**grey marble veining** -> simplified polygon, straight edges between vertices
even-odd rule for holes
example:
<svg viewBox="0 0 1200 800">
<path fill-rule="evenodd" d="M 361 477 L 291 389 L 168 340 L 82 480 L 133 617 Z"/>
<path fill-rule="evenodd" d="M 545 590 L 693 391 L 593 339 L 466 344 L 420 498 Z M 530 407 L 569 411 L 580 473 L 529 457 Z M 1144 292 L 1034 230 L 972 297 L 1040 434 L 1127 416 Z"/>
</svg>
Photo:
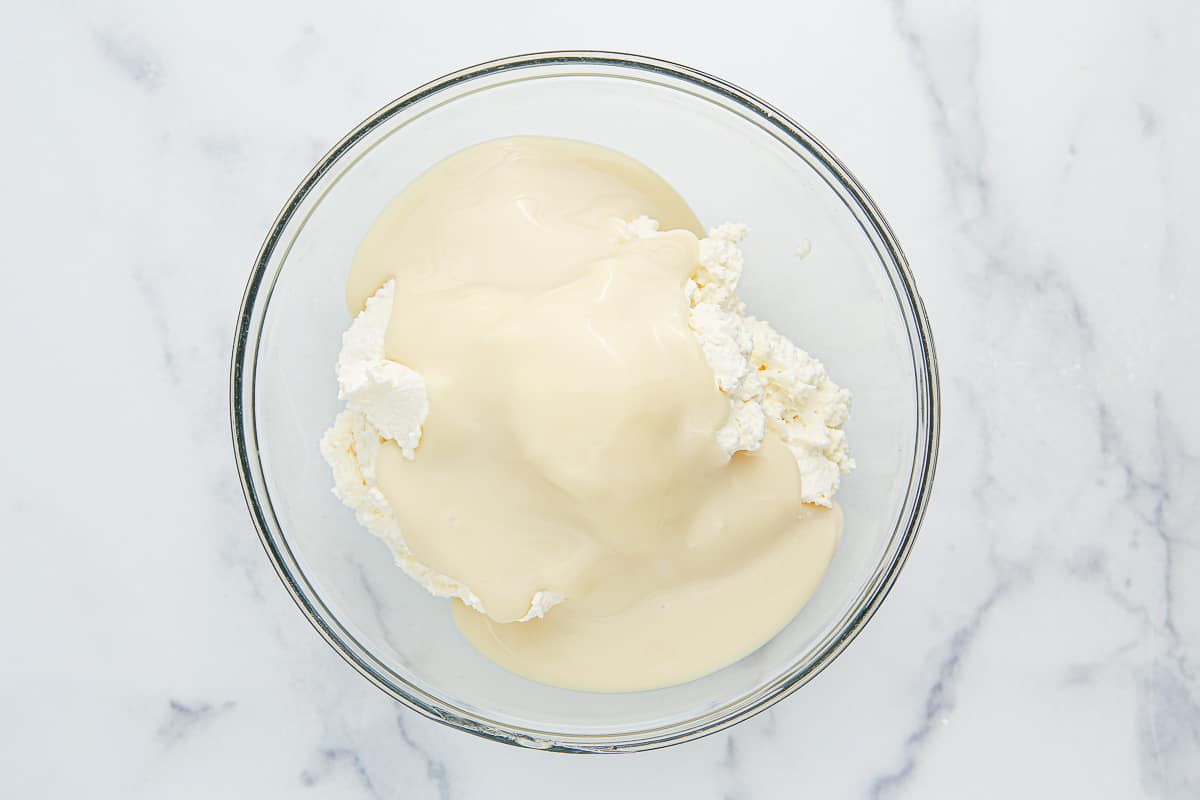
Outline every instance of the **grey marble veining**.
<svg viewBox="0 0 1200 800">
<path fill-rule="evenodd" d="M 616 0 L 599 15 L 548 2 L 441 6 L 217 2 L 201 9 L 143 2 L 25 4 L 12 8 L 0 39 L 5 66 L 7 176 L 0 189 L 9 247 L 0 311 L 6 458 L 0 460 L 0 580 L 6 648 L 0 687 L 0 795 L 7 797 L 274 797 L 405 798 L 678 796 L 699 798 L 1200 797 L 1200 329 L 1199 118 L 1195 96 L 1200 8 L 1189 2 L 1012 3 L 873 0 L 850 4 L 690 4 L 686 12 Z M 845 160 L 883 208 L 906 248 L 932 320 L 943 375 L 944 431 L 937 487 L 921 540 L 885 607 L 835 665 L 783 704 L 724 733 L 669 750 L 620 758 L 568 758 L 501 747 L 444 728 L 392 704 L 334 655 L 295 609 L 264 558 L 243 506 L 227 438 L 227 363 L 237 303 L 263 233 L 298 180 L 333 141 L 384 102 L 437 74 L 502 54 L 584 45 L 674 58 L 742 84 L 795 116 Z"/>
</svg>

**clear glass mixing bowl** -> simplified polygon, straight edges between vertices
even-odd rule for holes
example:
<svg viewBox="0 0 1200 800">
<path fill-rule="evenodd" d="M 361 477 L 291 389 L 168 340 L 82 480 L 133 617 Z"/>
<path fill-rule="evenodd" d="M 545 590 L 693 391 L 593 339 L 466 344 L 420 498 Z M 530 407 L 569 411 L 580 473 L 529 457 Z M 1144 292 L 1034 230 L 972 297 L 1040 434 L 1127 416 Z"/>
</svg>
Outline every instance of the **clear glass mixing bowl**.
<svg viewBox="0 0 1200 800">
<path fill-rule="evenodd" d="M 358 126 L 321 160 L 290 198 L 267 236 L 249 279 L 237 327 L 232 361 L 231 406 L 234 446 L 247 503 L 269 558 L 301 609 L 331 646 L 370 681 L 417 712 L 468 732 L 506 743 L 559 751 L 613 752 L 661 747 L 711 733 L 759 712 L 802 686 L 836 657 L 871 617 L 892 585 L 913 543 L 928 497 L 935 467 L 939 421 L 936 363 L 927 319 L 901 249 L 874 202 L 833 155 L 784 114 L 737 87 L 689 68 L 639 56 L 591 52 L 522 55 L 465 69 L 405 94 Z M 612 695 L 583 693 L 541 686 L 508 673 L 476 653 L 456 632 L 447 601 L 431 597 L 396 568 L 386 547 L 362 529 L 331 494 L 331 474 L 318 453 L 318 440 L 339 409 L 333 367 L 347 320 L 342 291 L 352 255 L 371 221 L 412 178 L 446 156 L 481 141 L 520 134 L 576 138 L 617 149 L 649 165 L 678 189 L 708 226 L 731 220 L 750 224 L 742 293 L 750 309 L 822 360 L 839 383 L 852 389 L 856 400 L 847 432 L 858 466 L 838 494 L 846 519 L 842 544 L 820 589 L 793 622 L 767 645 L 726 669 L 691 683 L 653 691 Z"/>
</svg>

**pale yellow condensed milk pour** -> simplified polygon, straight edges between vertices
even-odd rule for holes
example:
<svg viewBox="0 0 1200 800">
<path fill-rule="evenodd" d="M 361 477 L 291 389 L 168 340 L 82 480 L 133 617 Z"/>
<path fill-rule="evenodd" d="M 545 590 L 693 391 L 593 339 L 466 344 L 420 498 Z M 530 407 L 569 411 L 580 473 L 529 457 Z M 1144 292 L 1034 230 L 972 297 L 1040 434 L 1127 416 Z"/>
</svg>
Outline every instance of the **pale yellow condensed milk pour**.
<svg viewBox="0 0 1200 800">
<path fill-rule="evenodd" d="M 424 382 L 429 405 L 416 450 L 406 454 L 394 440 L 380 442 L 373 479 L 394 513 L 412 559 L 470 589 L 486 615 L 454 600 L 454 617 L 462 633 L 483 654 L 515 673 L 547 684 L 580 690 L 625 691 L 667 686 L 708 674 L 755 650 L 789 622 L 814 592 L 834 552 L 842 528 L 839 508 L 802 503 L 801 470 L 791 449 L 769 428 L 758 450 L 726 453 L 716 435 L 730 417 L 730 400 L 719 388 L 689 319 L 688 282 L 696 270 L 703 229 L 685 202 L 665 181 L 636 161 L 605 148 L 568 140 L 522 137 L 479 144 L 436 165 L 406 188 L 372 225 L 352 265 L 346 300 L 353 315 L 390 280 L 395 286 L 384 343 L 385 357 L 415 371 Z M 656 219 L 663 233 L 640 238 L 626 235 L 631 220 Z M 536 594 L 556 600 L 543 617 L 526 620 Z"/>
</svg>

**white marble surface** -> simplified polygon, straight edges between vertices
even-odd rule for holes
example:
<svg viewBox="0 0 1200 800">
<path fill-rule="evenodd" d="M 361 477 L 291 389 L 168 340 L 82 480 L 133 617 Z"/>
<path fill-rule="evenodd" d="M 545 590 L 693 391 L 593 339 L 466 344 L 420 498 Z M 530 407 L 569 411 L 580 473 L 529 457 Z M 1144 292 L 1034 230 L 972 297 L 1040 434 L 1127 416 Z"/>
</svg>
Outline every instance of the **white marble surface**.
<svg viewBox="0 0 1200 800">
<path fill-rule="evenodd" d="M 1186 2 L 898 2 L 739 4 L 563 3 L 276 3 L 31 3 L 9 6 L 0 36 L 7 162 L 0 192 L 7 244 L 0 312 L 5 432 L 0 471 L 0 625 L 0 796 L 9 797 L 864 797 L 1200 797 L 1200 322 L 1197 4 Z M 895 591 L 865 633 L 816 682 L 771 711 L 726 733 L 665 751 L 626 757 L 564 757 L 516 750 L 474 739 L 407 713 L 357 676 L 310 629 L 269 568 L 244 510 L 227 437 L 226 371 L 236 305 L 260 238 L 300 176 L 343 132 L 395 95 L 458 66 L 514 52 L 578 46 L 639 51 L 695 65 L 748 87 L 798 117 L 849 164 L 889 215 L 910 257 L 934 325 L 944 380 L 944 432 L 938 488 L 919 544 Z"/>
</svg>

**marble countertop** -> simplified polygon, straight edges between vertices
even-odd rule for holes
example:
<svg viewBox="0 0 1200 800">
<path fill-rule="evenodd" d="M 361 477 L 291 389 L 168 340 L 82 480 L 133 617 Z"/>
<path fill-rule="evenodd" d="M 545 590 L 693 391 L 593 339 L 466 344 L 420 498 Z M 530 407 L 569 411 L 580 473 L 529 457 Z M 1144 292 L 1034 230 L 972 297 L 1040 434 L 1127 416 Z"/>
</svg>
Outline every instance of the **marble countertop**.
<svg viewBox="0 0 1200 800">
<path fill-rule="evenodd" d="M 1195 88 L 1200 7 L 1184 2 L 957 3 L 869 0 L 776 10 L 777 3 L 687 4 L 682 15 L 648 3 L 613 0 L 596 7 L 547 2 L 482 4 L 232 3 L 27 3 L 10 10 L 2 39 L 7 164 L 1 192 L 9 252 L 0 302 L 6 431 L 0 470 L 4 655 L 0 660 L 0 795 L 11 797 L 613 798 L 1200 797 L 1200 270 L 1200 119 Z M 727 732 L 665 751 L 622 757 L 563 757 L 508 748 L 460 734 L 403 710 L 359 677 L 310 629 L 271 571 L 244 509 L 227 435 L 227 364 L 237 304 L 260 239 L 300 177 L 345 131 L 398 93 L 460 66 L 511 53 L 578 46 L 641 52 L 687 63 L 747 87 L 795 116 L 848 163 L 888 215 L 909 255 L 932 321 L 942 367 L 944 426 L 938 482 L 924 530 L 904 574 L 877 617 L 831 668 L 780 706 Z"/>
</svg>

